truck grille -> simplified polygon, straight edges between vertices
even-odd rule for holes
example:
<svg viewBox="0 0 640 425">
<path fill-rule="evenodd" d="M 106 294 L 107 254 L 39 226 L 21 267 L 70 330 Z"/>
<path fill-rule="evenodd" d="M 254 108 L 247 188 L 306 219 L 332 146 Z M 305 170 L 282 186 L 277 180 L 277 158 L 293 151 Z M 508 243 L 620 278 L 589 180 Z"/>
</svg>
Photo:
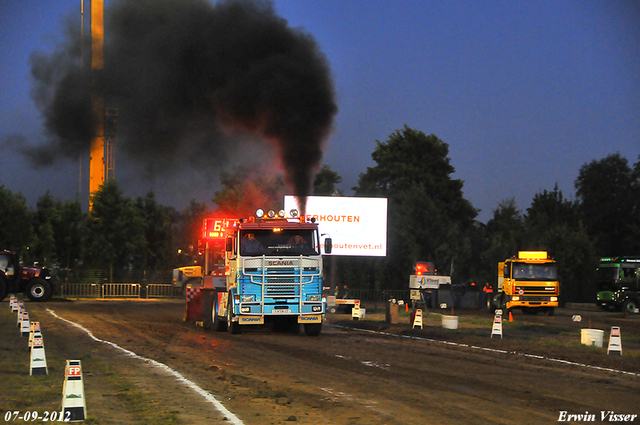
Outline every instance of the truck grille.
<svg viewBox="0 0 640 425">
<path fill-rule="evenodd" d="M 296 279 L 293 277 L 283 277 L 279 278 L 271 277 L 267 277 L 267 283 L 296 283 Z"/>
<path fill-rule="evenodd" d="M 555 287 L 541 286 L 519 286 L 515 288 L 515 295 L 545 295 L 550 296 L 557 295 L 556 289 Z M 522 290 L 523 294 L 520 293 L 520 290 Z"/>
<path fill-rule="evenodd" d="M 550 297 L 534 296 L 526 296 L 521 298 L 522 301 L 535 301 L 539 302 L 544 301 L 550 301 Z"/>
<path fill-rule="evenodd" d="M 300 280 L 300 275 L 288 276 L 283 276 L 279 277 L 273 276 L 251 275 L 247 275 L 251 280 L 252 283 L 266 283 L 281 284 L 302 283 L 304 284 L 313 282 L 314 276 L 312 275 L 303 275 Z"/>
<path fill-rule="evenodd" d="M 299 285 L 266 285 L 265 290 L 265 294 L 270 297 L 289 296 L 299 296 Z"/>
</svg>

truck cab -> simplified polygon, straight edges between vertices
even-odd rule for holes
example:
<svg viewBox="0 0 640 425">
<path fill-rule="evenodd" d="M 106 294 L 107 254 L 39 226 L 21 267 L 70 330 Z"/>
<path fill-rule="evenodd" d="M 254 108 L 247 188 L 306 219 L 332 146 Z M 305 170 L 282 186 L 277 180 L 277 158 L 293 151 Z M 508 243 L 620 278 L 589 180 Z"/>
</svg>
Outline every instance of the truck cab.
<svg viewBox="0 0 640 425">
<path fill-rule="evenodd" d="M 604 310 L 621 310 L 630 313 L 635 313 L 640 305 L 640 257 L 636 256 L 626 256 L 622 257 L 615 257 L 601 258 L 600 262 L 596 271 L 597 299 L 597 305 Z"/>
<path fill-rule="evenodd" d="M 286 219 L 283 210 L 277 215 L 272 211 L 265 215 L 260 209 L 255 216 L 245 220 L 238 220 L 233 227 L 227 228 L 224 248 L 225 278 L 224 287 L 219 287 L 220 283 L 212 280 L 216 293 L 211 310 L 213 327 L 219 331 L 224 325 L 232 333 L 240 333 L 240 326 L 273 322 L 282 327 L 294 329 L 303 323 L 306 335 L 320 335 L 326 307 L 326 300 L 322 293 L 323 283 L 323 265 L 320 238 L 315 220 L 297 216 L 297 211 L 292 211 Z M 331 253 L 331 240 L 327 238 L 324 244 L 325 252 Z"/>
<path fill-rule="evenodd" d="M 545 251 L 519 251 L 517 256 L 498 263 L 498 272 L 497 293 L 493 296 L 492 305 L 493 309 L 500 308 L 504 311 L 514 308 L 520 308 L 526 313 L 535 314 L 540 311 L 545 312 L 549 315 L 554 315 L 554 310 L 559 304 L 559 286 L 556 263 Z"/>
</svg>

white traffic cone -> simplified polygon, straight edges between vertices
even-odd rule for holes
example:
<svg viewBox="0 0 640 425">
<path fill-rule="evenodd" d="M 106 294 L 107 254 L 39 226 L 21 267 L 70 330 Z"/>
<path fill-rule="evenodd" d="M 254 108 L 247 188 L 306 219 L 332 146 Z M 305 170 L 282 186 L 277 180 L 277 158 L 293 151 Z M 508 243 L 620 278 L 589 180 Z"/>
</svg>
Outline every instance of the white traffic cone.
<svg viewBox="0 0 640 425">
<path fill-rule="evenodd" d="M 10 308 L 13 312 L 14 309 L 14 306 L 17 302 L 17 298 L 13 295 L 11 295 L 10 300 Z"/>
<path fill-rule="evenodd" d="M 502 314 L 497 312 L 496 313 L 494 317 L 494 318 L 491 336 L 491 338 L 498 337 L 502 340 Z"/>
<path fill-rule="evenodd" d="M 30 333 L 30 321 L 28 312 L 24 312 L 22 316 L 21 327 L 21 335 L 24 337 L 28 337 Z"/>
<path fill-rule="evenodd" d="M 621 339 L 620 328 L 613 326 L 611 330 L 607 352 L 607 354 L 618 355 L 622 355 Z"/>
<path fill-rule="evenodd" d="M 413 328 L 414 328 L 419 325 L 420 329 L 423 329 L 422 315 L 422 311 L 421 309 L 417 309 L 415 315 L 413 324 Z"/>
<path fill-rule="evenodd" d="M 30 362 L 30 375 L 47 375 L 48 371 L 44 346 L 42 335 L 38 332 L 39 333 L 34 333 L 34 336 L 32 344 Z"/>
<path fill-rule="evenodd" d="M 353 308 L 352 309 L 352 320 L 359 320 L 360 318 L 360 302 L 358 301 L 357 300 Z"/>
<path fill-rule="evenodd" d="M 26 311 L 27 310 L 23 307 L 21 307 L 18 312 L 17 317 L 17 326 L 20 330 L 21 326 L 22 316 Z"/>
<path fill-rule="evenodd" d="M 81 360 L 67 360 L 65 370 L 65 379 L 63 389 L 62 409 L 65 420 L 68 416 L 70 421 L 82 421 L 86 419 L 86 402 L 84 394 L 84 389 L 82 377 Z M 68 411 L 69 416 L 66 415 Z"/>
<path fill-rule="evenodd" d="M 37 331 L 39 333 L 41 332 L 39 324 L 39 322 L 33 322 L 33 320 L 30 324 L 29 342 L 28 345 L 29 349 L 31 349 L 33 345 L 33 341 L 34 335 Z"/>
<path fill-rule="evenodd" d="M 15 313 L 19 312 L 20 307 L 19 302 L 17 298 L 18 297 L 14 297 L 14 301 L 12 309 L 12 312 Z"/>
</svg>

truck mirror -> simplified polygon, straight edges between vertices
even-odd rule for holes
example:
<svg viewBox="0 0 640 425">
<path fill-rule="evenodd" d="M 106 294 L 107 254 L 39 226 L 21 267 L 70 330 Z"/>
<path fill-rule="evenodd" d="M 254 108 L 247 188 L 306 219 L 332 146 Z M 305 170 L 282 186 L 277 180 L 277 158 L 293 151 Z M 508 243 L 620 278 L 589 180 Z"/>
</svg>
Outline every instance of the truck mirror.
<svg viewBox="0 0 640 425">
<path fill-rule="evenodd" d="M 227 237 L 225 242 L 225 251 L 228 252 L 232 252 L 233 250 L 233 238 L 231 237 Z"/>
<path fill-rule="evenodd" d="M 332 239 L 330 238 L 325 238 L 324 244 L 324 248 L 325 254 L 330 254 L 332 251 Z"/>
</svg>

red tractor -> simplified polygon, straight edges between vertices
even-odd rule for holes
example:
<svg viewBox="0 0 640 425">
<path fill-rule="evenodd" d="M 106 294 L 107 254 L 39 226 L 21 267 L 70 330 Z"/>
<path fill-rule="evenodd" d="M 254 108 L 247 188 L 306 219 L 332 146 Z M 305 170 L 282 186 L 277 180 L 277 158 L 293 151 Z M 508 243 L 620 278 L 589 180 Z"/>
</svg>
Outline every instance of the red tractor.
<svg viewBox="0 0 640 425">
<path fill-rule="evenodd" d="M 0 301 L 4 299 L 8 293 L 24 293 L 33 301 L 46 301 L 50 299 L 54 292 L 55 288 L 51 278 L 50 270 L 46 268 L 35 266 L 21 266 L 18 254 L 7 251 L 0 251 Z"/>
</svg>

